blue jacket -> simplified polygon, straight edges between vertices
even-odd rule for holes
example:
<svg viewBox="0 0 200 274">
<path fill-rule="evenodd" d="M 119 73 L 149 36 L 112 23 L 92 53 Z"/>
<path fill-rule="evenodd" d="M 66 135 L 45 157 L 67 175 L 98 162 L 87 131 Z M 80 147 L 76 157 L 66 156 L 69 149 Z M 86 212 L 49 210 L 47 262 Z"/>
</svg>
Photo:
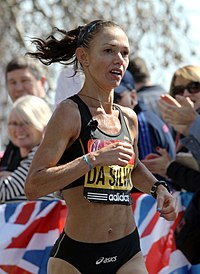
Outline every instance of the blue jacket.
<svg viewBox="0 0 200 274">
<path fill-rule="evenodd" d="M 193 123 L 190 128 L 188 136 L 185 137 L 181 139 L 181 143 L 189 150 L 190 150 L 194 157 L 198 162 L 200 165 L 200 114 Z"/>
<path fill-rule="evenodd" d="M 144 159 L 144 157 L 150 153 L 157 153 L 156 148 L 157 147 L 165 148 L 169 154 L 174 160 L 175 156 L 175 143 L 171 133 L 168 127 L 161 118 L 152 111 L 148 109 L 142 101 L 139 101 L 139 102 L 134 109 L 138 117 L 138 133 L 139 131 L 138 142 L 139 158 L 140 160 Z"/>
</svg>

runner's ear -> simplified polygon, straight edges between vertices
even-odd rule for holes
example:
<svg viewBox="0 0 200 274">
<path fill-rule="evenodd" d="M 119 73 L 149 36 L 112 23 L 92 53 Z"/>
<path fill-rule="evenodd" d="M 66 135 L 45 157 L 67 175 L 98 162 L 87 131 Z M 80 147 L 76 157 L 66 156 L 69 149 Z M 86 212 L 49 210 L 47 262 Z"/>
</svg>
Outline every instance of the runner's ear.
<svg viewBox="0 0 200 274">
<path fill-rule="evenodd" d="M 76 49 L 76 56 L 78 60 L 83 67 L 87 67 L 89 65 L 89 61 L 87 52 L 84 48 L 80 47 Z"/>
</svg>

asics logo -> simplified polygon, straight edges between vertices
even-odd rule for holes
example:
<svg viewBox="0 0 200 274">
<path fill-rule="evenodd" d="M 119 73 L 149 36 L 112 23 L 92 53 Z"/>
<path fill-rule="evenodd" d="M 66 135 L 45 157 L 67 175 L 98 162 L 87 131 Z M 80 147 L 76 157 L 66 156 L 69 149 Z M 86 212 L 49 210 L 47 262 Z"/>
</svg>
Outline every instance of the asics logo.
<svg viewBox="0 0 200 274">
<path fill-rule="evenodd" d="M 117 256 L 113 256 L 115 257 L 111 257 L 105 258 L 106 257 L 101 257 L 96 261 L 96 265 L 98 265 L 102 263 L 111 263 L 116 261 L 117 260 Z"/>
</svg>

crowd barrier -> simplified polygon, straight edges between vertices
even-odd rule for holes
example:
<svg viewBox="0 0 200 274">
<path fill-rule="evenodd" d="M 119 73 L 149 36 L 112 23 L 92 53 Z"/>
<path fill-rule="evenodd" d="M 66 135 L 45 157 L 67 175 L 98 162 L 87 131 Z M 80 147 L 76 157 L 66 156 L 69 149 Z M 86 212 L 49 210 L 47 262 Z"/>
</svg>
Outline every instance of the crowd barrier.
<svg viewBox="0 0 200 274">
<path fill-rule="evenodd" d="M 61 200 L 52 200 L 54 201 L 21 202 L 17 203 L 3 204 L 0 205 L 0 274 L 46 274 L 48 256 L 52 246 L 62 230 L 67 217 L 67 208 Z M 180 192 L 173 193 L 176 196 L 179 210 L 179 215 L 175 221 L 169 222 L 162 218 L 156 210 L 156 201 L 149 195 L 138 193 L 132 194 L 133 198 L 133 213 L 137 224 L 141 242 L 141 247 L 145 260 L 147 268 L 149 274 L 182 274 L 191 273 L 195 274 L 200 273 L 200 265 L 191 265 L 180 251 L 176 249 L 174 238 L 174 229 L 184 209 L 185 205 L 183 200 L 188 199 L 187 194 L 184 199 Z"/>
</svg>

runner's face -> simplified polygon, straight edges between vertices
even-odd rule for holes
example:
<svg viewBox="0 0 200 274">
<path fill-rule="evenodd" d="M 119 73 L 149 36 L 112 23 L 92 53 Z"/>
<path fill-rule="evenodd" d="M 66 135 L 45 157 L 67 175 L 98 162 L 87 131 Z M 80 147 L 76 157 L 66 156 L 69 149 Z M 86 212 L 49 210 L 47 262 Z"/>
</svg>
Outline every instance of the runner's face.
<svg viewBox="0 0 200 274">
<path fill-rule="evenodd" d="M 124 31 L 117 27 L 106 27 L 99 33 L 96 36 L 91 43 L 90 47 L 88 50 L 88 62 L 87 71 L 89 75 L 97 85 L 101 88 L 108 89 L 112 89 L 118 86 L 121 80 L 128 65 L 129 59 L 128 60 L 129 54 L 129 44 L 128 39 Z"/>
</svg>

